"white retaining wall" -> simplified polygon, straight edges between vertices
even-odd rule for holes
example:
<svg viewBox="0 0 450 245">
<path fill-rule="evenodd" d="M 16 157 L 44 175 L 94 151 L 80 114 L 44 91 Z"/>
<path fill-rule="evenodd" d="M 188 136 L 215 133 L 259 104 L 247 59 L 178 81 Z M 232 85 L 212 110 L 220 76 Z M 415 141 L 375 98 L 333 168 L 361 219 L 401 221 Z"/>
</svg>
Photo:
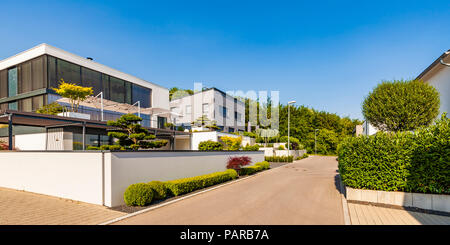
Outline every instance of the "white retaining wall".
<svg viewBox="0 0 450 245">
<path fill-rule="evenodd" d="M 228 152 L 224 151 L 218 152 L 195 152 L 191 151 L 183 152 L 102 152 L 98 151 L 86 152 L 6 152 L 0 152 L 0 187 L 4 187 L 32 192 L 112 207 L 124 204 L 123 195 L 126 188 L 131 184 L 156 180 L 163 181 L 196 176 L 226 170 L 226 162 L 230 156 L 250 156 L 254 163 L 264 161 L 264 152 Z"/>
<path fill-rule="evenodd" d="M 102 205 L 103 201 L 102 188 L 103 184 L 102 175 L 102 152 L 0 152 L 0 186 L 3 187 L 49 195 L 96 204 Z"/>
</svg>

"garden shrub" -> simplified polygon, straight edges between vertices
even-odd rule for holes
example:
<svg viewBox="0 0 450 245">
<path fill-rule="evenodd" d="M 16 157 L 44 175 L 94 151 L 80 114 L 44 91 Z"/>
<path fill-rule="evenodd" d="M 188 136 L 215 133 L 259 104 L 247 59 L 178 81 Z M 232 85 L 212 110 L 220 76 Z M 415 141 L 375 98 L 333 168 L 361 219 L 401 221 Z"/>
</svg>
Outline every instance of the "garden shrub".
<svg viewBox="0 0 450 245">
<path fill-rule="evenodd" d="M 348 137 L 338 146 L 339 172 L 345 185 L 353 188 L 388 191 L 399 191 L 446 194 L 450 194 L 450 120 L 444 116 L 434 124 L 427 128 L 422 128 L 413 133 L 409 132 L 389 133 L 380 132 L 371 136 Z"/>
<path fill-rule="evenodd" d="M 220 140 L 224 142 L 225 146 L 225 150 L 234 151 L 236 151 L 240 149 L 242 141 L 242 137 L 236 137 L 222 136 L 221 138 L 220 136 Z"/>
<path fill-rule="evenodd" d="M 152 189 L 154 193 L 154 199 L 156 199 L 157 200 L 166 198 L 167 194 L 167 188 L 165 183 L 160 181 L 152 181 L 147 184 L 152 188 Z"/>
<path fill-rule="evenodd" d="M 237 178 L 237 173 L 234 169 L 229 169 L 222 172 L 218 172 L 205 175 L 169 181 L 165 182 L 167 187 L 174 196 L 179 196 L 177 195 L 188 193 L 200 189 L 216 184 L 228 181 Z"/>
<path fill-rule="evenodd" d="M 264 162 L 259 162 L 254 164 L 253 166 L 241 168 L 239 172 L 240 175 L 250 175 L 260 171 L 265 170 L 270 168 L 270 163 L 266 161 L 262 161 Z"/>
<path fill-rule="evenodd" d="M 217 142 L 210 140 L 206 141 L 204 141 L 200 142 L 198 147 L 199 151 L 219 151 L 223 150 L 223 145 L 219 142 Z"/>
<path fill-rule="evenodd" d="M 272 162 L 293 162 L 293 156 L 265 156 L 265 161 Z"/>
<path fill-rule="evenodd" d="M 153 196 L 153 190 L 150 185 L 149 185 L 145 183 L 136 183 L 138 184 L 133 184 L 129 186 L 126 190 L 124 194 L 124 200 L 127 206 L 144 206 L 150 204 L 152 200 Z"/>
<path fill-rule="evenodd" d="M 248 143 L 244 148 L 243 146 L 243 151 L 258 151 L 260 146 L 257 144 L 256 144 L 252 146 L 251 147 Z"/>
<path fill-rule="evenodd" d="M 263 170 L 269 169 L 270 167 L 270 163 L 266 161 L 262 161 L 264 162 L 259 162 L 254 164 L 257 165 L 261 166 Z"/>
<path fill-rule="evenodd" d="M 241 156 L 239 157 L 229 157 L 228 161 L 227 162 L 227 169 L 233 169 L 237 171 L 239 171 L 242 166 L 249 165 L 251 162 L 251 158 L 247 156 Z"/>
<path fill-rule="evenodd" d="M 286 150 L 286 148 L 282 145 L 281 144 L 278 148 L 278 150 Z"/>
<path fill-rule="evenodd" d="M 261 166 L 257 165 L 252 166 L 243 168 L 242 167 L 239 171 L 239 174 L 242 175 L 251 175 L 259 171 L 263 170 Z"/>
<path fill-rule="evenodd" d="M 100 150 L 100 147 L 93 146 L 89 146 L 85 149 L 88 150 Z"/>
</svg>

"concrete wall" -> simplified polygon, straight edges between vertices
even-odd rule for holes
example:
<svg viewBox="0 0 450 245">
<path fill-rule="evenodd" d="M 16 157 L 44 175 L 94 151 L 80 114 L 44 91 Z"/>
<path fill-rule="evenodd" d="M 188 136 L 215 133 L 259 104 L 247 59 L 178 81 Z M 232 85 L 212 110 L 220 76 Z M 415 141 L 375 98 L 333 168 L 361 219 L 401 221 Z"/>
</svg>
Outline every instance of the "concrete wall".
<svg viewBox="0 0 450 245">
<path fill-rule="evenodd" d="M 16 149 L 23 150 L 45 150 L 46 138 L 46 133 L 39 133 L 35 134 L 29 134 L 15 135 L 15 142 L 14 142 Z"/>
<path fill-rule="evenodd" d="M 102 186 L 103 186 L 102 173 L 102 152 L 0 152 L 0 186 L 3 187 L 21 190 L 59 197 L 102 205 L 103 201 Z"/>
<path fill-rule="evenodd" d="M 446 67 L 443 67 L 443 68 L 425 82 L 433 86 L 439 91 L 440 95 L 440 114 L 444 112 L 450 113 L 450 68 Z"/>
<path fill-rule="evenodd" d="M 70 199 L 84 202 L 112 207 L 124 204 L 123 195 L 127 187 L 131 184 L 156 180 L 164 181 L 196 176 L 226 170 L 227 159 L 231 156 L 251 156 L 253 163 L 264 161 L 264 152 L 226 152 L 196 152 L 192 151 L 182 152 L 103 152 L 97 151 L 77 152 L 0 152 L 0 187 L 10 188 Z"/>
<path fill-rule="evenodd" d="M 120 152 L 108 153 L 109 157 L 105 157 L 106 161 L 105 173 L 106 179 L 106 188 L 105 205 L 113 207 L 124 204 L 123 198 L 123 194 L 128 186 L 135 183 L 147 182 L 155 180 L 164 181 L 196 176 L 226 170 L 226 163 L 229 156 L 251 156 L 253 163 L 260 162 L 264 160 L 263 152 L 244 152 L 239 152 Z"/>
</svg>

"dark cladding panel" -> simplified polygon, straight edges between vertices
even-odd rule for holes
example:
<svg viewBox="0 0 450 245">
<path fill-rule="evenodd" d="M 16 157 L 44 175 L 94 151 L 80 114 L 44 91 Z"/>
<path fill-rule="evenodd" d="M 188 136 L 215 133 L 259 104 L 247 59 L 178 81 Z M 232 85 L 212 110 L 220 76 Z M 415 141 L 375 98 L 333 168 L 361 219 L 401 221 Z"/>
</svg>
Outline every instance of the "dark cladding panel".
<svg viewBox="0 0 450 245">
<path fill-rule="evenodd" d="M 24 93 L 32 91 L 32 76 L 31 61 L 30 61 L 22 63 L 18 66 L 19 74 L 18 89 L 19 93 Z"/>
<path fill-rule="evenodd" d="M 41 89 L 46 87 L 45 78 L 45 72 L 44 60 L 44 56 L 41 56 L 31 61 L 32 67 L 32 90 L 34 90 Z"/>
<path fill-rule="evenodd" d="M 0 98 L 3 98 L 8 97 L 8 81 L 7 70 L 1 70 L 0 73 Z"/>
</svg>

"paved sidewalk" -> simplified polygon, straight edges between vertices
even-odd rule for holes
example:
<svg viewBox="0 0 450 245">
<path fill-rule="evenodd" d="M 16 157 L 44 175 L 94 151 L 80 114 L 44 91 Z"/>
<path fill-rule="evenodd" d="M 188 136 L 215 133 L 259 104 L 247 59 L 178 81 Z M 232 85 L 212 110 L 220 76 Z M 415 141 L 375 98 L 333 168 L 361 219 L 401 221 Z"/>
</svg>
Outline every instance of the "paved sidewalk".
<svg viewBox="0 0 450 245">
<path fill-rule="evenodd" d="M 313 156 L 302 160 L 259 173 L 253 177 L 174 203 L 119 221 L 113 224 L 168 224 L 191 225 L 199 224 L 210 225 L 243 225 L 252 224 L 256 225 L 307 224 L 344 224 L 342 202 L 340 192 L 336 186 L 337 166 L 336 157 Z"/>
<path fill-rule="evenodd" d="M 353 203 L 348 203 L 349 212 L 351 221 L 353 225 L 450 225 L 450 217 L 438 215 L 409 211 L 401 209 L 382 207 L 370 205 Z"/>
<path fill-rule="evenodd" d="M 124 213 L 112 210 L 102 206 L 84 203 L 71 200 L 54 197 L 4 188 L 0 188 L 0 225 L 83 225 L 98 224 L 112 219 L 126 214 Z"/>
</svg>

